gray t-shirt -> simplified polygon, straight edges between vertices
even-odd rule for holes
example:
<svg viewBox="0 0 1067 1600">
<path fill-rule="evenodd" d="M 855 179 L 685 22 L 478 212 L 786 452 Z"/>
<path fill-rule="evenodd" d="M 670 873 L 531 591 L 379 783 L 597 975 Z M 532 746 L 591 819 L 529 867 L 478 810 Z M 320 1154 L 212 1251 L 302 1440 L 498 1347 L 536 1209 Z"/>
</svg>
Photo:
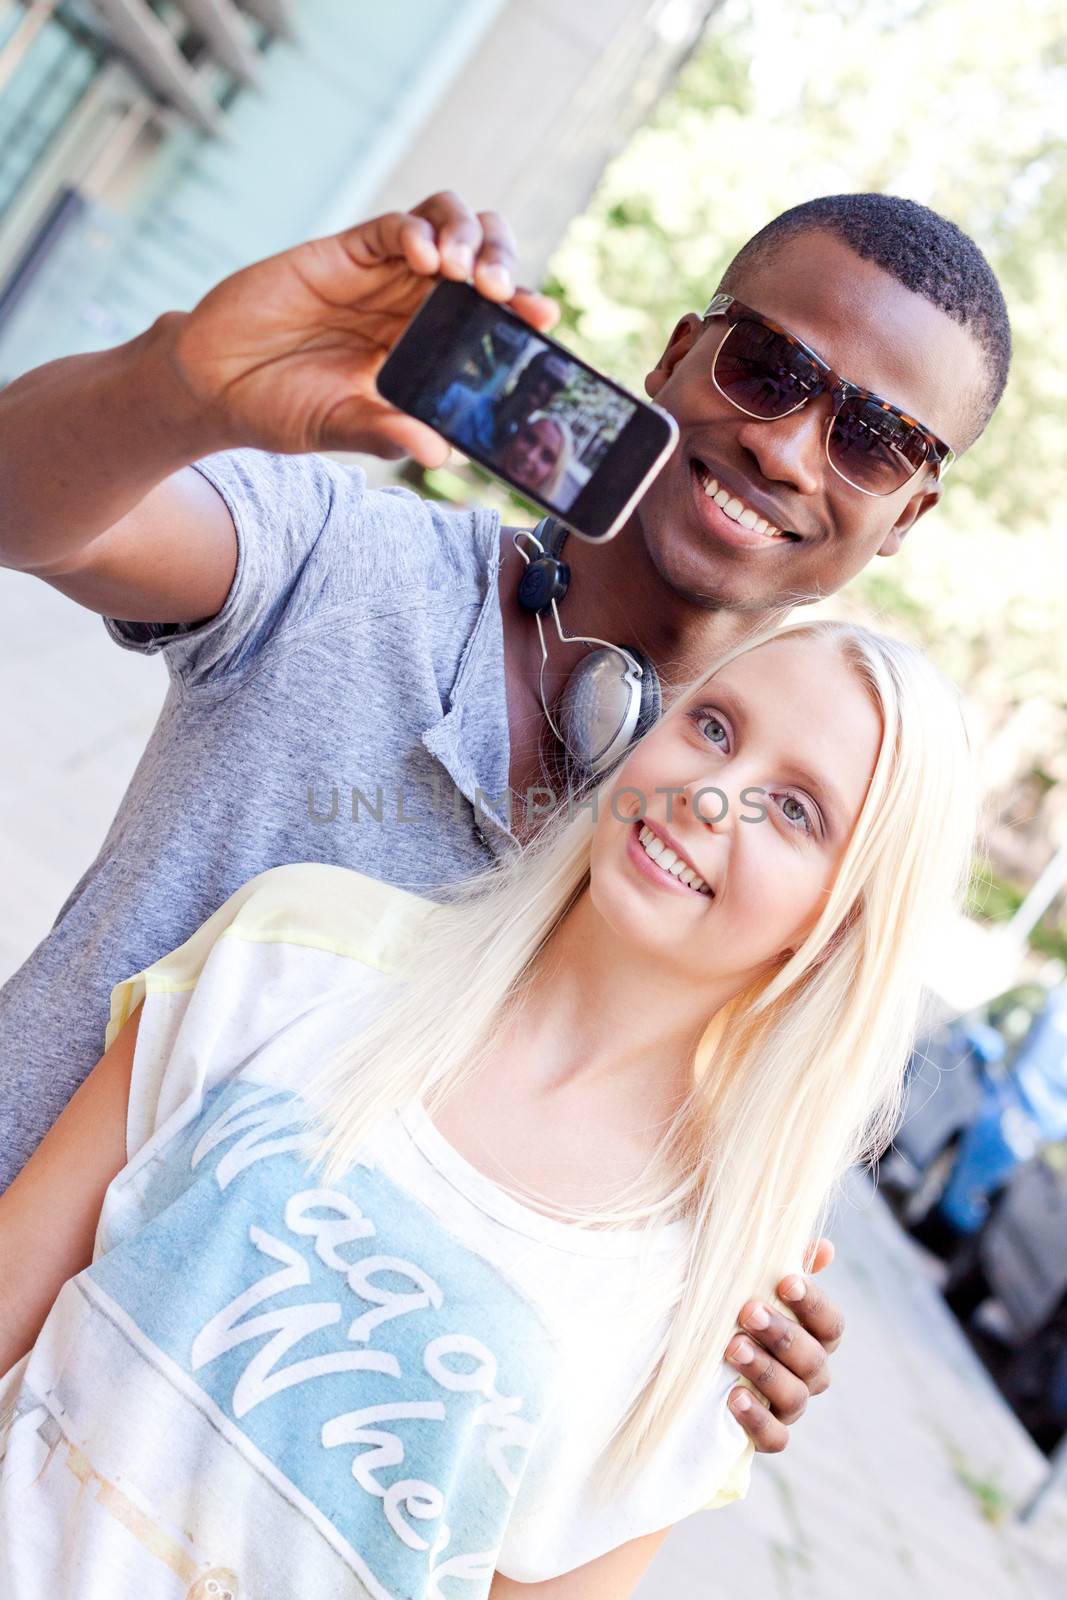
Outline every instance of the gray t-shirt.
<svg viewBox="0 0 1067 1600">
<path fill-rule="evenodd" d="M 112 987 L 184 942 L 217 907 L 255 874 L 283 863 L 315 861 L 348 866 L 418 893 L 472 875 L 520 847 L 507 825 L 509 738 L 499 595 L 499 520 L 495 512 L 447 510 L 400 488 L 369 491 L 363 471 L 319 456 L 283 456 L 245 450 L 210 457 L 196 467 L 226 500 L 237 530 L 238 560 L 231 589 L 218 615 L 194 626 L 103 620 L 116 643 L 145 654 L 162 651 L 172 680 L 157 723 L 99 853 L 66 899 L 49 934 L 0 991 L 0 1189 L 10 1182 L 102 1053 Z"/>
</svg>

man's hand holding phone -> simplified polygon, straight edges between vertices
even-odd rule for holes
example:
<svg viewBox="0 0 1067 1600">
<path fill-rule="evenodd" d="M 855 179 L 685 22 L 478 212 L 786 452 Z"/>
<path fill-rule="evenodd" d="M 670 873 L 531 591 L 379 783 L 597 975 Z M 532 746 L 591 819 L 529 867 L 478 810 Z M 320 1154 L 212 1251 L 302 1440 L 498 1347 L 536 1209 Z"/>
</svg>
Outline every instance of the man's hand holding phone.
<svg viewBox="0 0 1067 1600">
<path fill-rule="evenodd" d="M 678 441 L 674 416 L 639 397 L 468 284 L 442 281 L 421 307 L 378 374 L 378 391 L 394 406 L 431 427 L 526 498 L 591 542 L 606 540 L 618 532 Z"/>
<path fill-rule="evenodd" d="M 168 313 L 169 359 L 181 389 L 216 450 L 246 446 L 287 453 L 333 450 L 367 452 L 393 460 L 409 453 L 426 468 L 443 464 L 449 447 L 439 434 L 389 405 L 378 392 L 375 380 L 380 367 L 439 278 L 473 282 L 485 298 L 504 304 L 533 329 L 544 333 L 558 321 L 558 306 L 547 297 L 515 286 L 516 249 L 508 224 L 496 212 L 473 213 L 455 194 L 443 191 L 408 212 L 391 212 L 338 234 L 307 242 L 234 273 L 208 293 L 190 313 Z"/>
</svg>

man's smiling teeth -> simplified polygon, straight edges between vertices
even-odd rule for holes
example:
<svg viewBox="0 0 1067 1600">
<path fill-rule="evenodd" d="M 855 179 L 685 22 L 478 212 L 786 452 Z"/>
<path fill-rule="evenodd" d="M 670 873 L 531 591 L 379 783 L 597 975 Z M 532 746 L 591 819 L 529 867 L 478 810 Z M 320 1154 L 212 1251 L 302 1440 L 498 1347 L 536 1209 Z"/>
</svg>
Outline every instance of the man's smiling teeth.
<svg viewBox="0 0 1067 1600">
<path fill-rule="evenodd" d="M 710 887 L 669 848 L 651 829 L 645 825 L 640 828 L 638 837 L 647 854 L 664 870 L 679 878 L 686 885 L 700 893 L 711 895 Z"/>
<path fill-rule="evenodd" d="M 781 539 L 788 538 L 787 534 L 746 506 L 742 500 L 720 487 L 716 479 L 710 475 L 701 462 L 695 461 L 695 466 L 706 497 L 713 499 L 726 515 L 744 527 L 765 535 Z"/>
</svg>

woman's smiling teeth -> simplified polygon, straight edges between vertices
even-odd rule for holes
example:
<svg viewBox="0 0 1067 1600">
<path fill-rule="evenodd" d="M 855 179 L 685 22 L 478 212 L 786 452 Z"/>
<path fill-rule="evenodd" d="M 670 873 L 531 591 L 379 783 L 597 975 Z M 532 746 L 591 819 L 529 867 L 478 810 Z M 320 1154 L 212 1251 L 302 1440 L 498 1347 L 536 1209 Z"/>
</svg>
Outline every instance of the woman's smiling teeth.
<svg viewBox="0 0 1067 1600">
<path fill-rule="evenodd" d="M 640 829 L 638 838 L 645 851 L 659 867 L 679 879 L 689 887 L 700 893 L 711 896 L 712 892 L 704 880 L 700 877 L 645 824 Z"/>
<path fill-rule="evenodd" d="M 700 461 L 694 460 L 694 467 L 700 480 L 705 496 L 711 499 L 723 510 L 724 514 L 744 527 L 773 538 L 788 539 L 791 535 L 782 531 L 745 505 L 743 501 L 719 485 Z"/>
</svg>

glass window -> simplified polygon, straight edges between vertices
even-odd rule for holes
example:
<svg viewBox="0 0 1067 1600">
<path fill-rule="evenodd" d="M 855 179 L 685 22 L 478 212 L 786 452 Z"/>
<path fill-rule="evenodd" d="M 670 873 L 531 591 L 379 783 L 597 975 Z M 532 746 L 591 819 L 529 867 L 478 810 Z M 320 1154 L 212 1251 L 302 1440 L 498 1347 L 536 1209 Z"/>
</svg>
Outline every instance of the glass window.
<svg viewBox="0 0 1067 1600">
<path fill-rule="evenodd" d="M 0 217 L 31 174 L 36 164 L 80 102 L 104 60 L 105 48 L 99 39 L 61 6 L 54 17 L 43 26 L 0 95 Z"/>
</svg>

